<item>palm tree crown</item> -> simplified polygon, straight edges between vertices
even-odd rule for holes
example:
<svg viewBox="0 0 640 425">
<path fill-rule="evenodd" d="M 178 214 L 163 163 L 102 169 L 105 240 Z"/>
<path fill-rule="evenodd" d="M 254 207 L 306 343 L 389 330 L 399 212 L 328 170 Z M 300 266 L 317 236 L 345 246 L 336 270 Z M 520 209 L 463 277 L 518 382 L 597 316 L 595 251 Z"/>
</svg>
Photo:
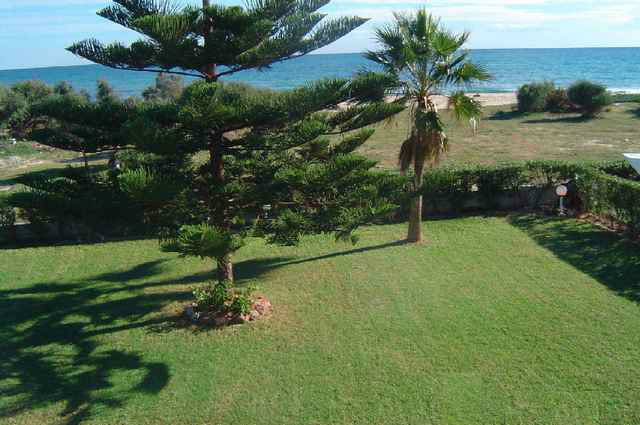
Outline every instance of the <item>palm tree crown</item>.
<svg viewBox="0 0 640 425">
<path fill-rule="evenodd" d="M 469 40 L 470 33 L 455 34 L 445 28 L 438 19 L 423 9 L 413 14 L 404 14 L 394 13 L 394 22 L 375 31 L 375 38 L 380 46 L 379 50 L 366 52 L 365 57 L 381 65 L 385 73 L 396 79 L 396 88 L 401 88 L 401 95 L 396 101 L 410 105 L 411 132 L 400 149 L 399 160 L 401 170 L 406 171 L 413 163 L 414 169 L 414 189 L 417 195 L 421 192 L 424 165 L 435 166 L 447 148 L 448 144 L 440 114 L 433 99 L 433 95 L 442 94 L 447 90 L 467 86 L 475 82 L 485 81 L 491 78 L 489 74 L 483 67 L 471 62 L 467 51 L 463 50 L 463 46 Z M 480 115 L 480 104 L 460 91 L 455 91 L 449 98 L 449 105 L 458 119 L 469 119 Z M 422 199 L 418 195 L 412 208 L 408 241 L 420 241 L 420 226 Z"/>
</svg>

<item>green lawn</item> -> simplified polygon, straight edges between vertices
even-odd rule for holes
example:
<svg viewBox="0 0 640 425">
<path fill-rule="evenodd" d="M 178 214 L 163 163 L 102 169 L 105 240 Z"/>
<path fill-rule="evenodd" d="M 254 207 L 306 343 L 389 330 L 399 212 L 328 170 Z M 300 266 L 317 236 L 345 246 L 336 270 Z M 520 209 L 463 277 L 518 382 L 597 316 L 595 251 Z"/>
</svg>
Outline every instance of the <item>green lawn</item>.
<svg viewBox="0 0 640 425">
<path fill-rule="evenodd" d="M 417 246 L 400 244 L 406 224 L 364 228 L 360 246 L 336 245 L 330 237 L 308 238 L 297 248 L 268 247 L 256 241 L 237 255 L 237 273 L 241 282 L 255 281 L 276 306 L 272 318 L 253 324 L 203 332 L 183 325 L 174 316 L 190 298 L 189 288 L 207 278 L 207 264 L 159 252 L 156 241 L 133 241 L 88 245 L 0 250 L 0 422 L 4 424 L 443 424 L 566 424 L 640 424 L 640 308 L 639 248 L 590 225 L 569 220 L 514 216 L 507 218 L 471 218 L 425 222 L 429 243 Z"/>
<path fill-rule="evenodd" d="M 640 150 L 640 109 L 638 103 L 626 103 L 613 106 L 599 118 L 587 121 L 581 120 L 577 114 L 557 114 L 543 113 L 524 115 L 513 113 L 511 106 L 491 107 L 484 108 L 484 117 L 481 121 L 478 136 L 472 136 L 469 124 L 458 123 L 446 110 L 443 114 L 450 141 L 450 151 L 445 159 L 444 163 L 460 163 L 469 162 L 486 164 L 517 160 L 549 159 L 582 160 L 622 159 L 621 152 L 636 152 Z M 361 152 L 374 159 L 381 161 L 381 165 L 386 168 L 397 168 L 396 158 L 402 141 L 408 136 L 408 119 L 403 115 L 395 123 L 378 125 L 376 134 L 361 148 Z"/>
</svg>

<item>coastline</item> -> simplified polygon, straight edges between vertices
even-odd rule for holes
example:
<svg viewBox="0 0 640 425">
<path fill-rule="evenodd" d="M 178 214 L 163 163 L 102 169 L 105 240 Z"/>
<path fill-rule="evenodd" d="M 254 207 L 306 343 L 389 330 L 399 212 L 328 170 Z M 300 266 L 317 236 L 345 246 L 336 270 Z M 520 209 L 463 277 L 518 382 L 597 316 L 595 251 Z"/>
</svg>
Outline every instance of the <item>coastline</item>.
<svg viewBox="0 0 640 425">
<path fill-rule="evenodd" d="M 501 106 L 517 104 L 517 96 L 516 92 L 498 93 L 482 93 L 472 92 L 467 94 L 467 96 L 471 97 L 480 102 L 484 106 Z M 433 96 L 437 107 L 441 109 L 446 109 L 448 105 L 448 96 Z"/>
</svg>

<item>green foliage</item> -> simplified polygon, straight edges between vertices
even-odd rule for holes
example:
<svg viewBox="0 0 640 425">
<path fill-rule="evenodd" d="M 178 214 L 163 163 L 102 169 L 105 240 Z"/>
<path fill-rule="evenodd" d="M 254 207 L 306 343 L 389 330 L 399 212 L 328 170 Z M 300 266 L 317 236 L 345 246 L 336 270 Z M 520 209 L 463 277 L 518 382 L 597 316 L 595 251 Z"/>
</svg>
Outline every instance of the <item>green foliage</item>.
<svg viewBox="0 0 640 425">
<path fill-rule="evenodd" d="M 102 17 L 141 34 L 143 38 L 127 47 L 120 43 L 105 45 L 93 39 L 74 44 L 68 50 L 97 63 L 116 68 L 200 77 L 206 81 L 195 82 L 180 92 L 178 80 L 159 76 L 155 87 L 144 92 L 147 102 L 120 102 L 102 84 L 97 102 L 67 108 L 68 99 L 59 100 L 61 107 L 48 109 L 42 114 L 56 121 L 42 130 L 42 137 L 71 146 L 94 149 L 134 147 L 138 151 L 170 158 L 168 173 L 143 167 L 124 172 L 116 179 L 122 192 L 134 199 L 157 198 L 170 192 L 168 183 L 158 183 L 165 174 L 178 181 L 180 190 L 170 208 L 175 212 L 163 232 L 164 248 L 183 254 L 216 259 L 220 270 L 229 274 L 228 255 L 241 247 L 244 236 L 252 231 L 278 243 L 295 243 L 302 234 L 332 232 L 345 239 L 360 225 L 387 215 L 395 208 L 392 202 L 380 193 L 390 185 L 386 177 L 369 170 L 376 164 L 351 153 L 373 134 L 362 129 L 381 120 L 385 120 L 404 109 L 400 103 L 386 104 L 384 96 L 395 79 L 364 72 L 351 79 L 328 79 L 285 92 L 258 89 L 239 84 L 217 82 L 219 78 L 247 69 L 264 69 L 277 62 L 299 57 L 329 44 L 363 24 L 367 20 L 351 16 L 328 20 L 319 11 L 329 0 L 281 0 L 248 2 L 245 7 L 217 5 L 174 7 L 167 2 L 121 0 L 97 13 Z M 207 152 L 209 158 L 198 166 L 186 169 L 175 159 Z M 259 222 L 264 204 L 274 205 L 273 216 L 268 222 Z M 354 131 L 351 135 L 333 147 L 326 143 L 327 138 Z"/>
<path fill-rule="evenodd" d="M 183 210 L 175 205 L 179 182 L 164 176 L 160 176 L 152 169 L 130 169 L 120 173 L 79 168 L 68 168 L 51 175 L 29 175 L 18 178 L 18 182 L 27 189 L 10 193 L 7 203 L 19 210 L 21 216 L 33 225 L 45 228 L 49 225 L 57 225 L 61 238 L 79 236 L 92 240 L 99 236 L 145 235 L 162 227 L 171 226 L 179 215 L 185 214 Z"/>
<path fill-rule="evenodd" d="M 221 313 L 230 313 L 234 315 L 246 315 L 251 312 L 253 305 L 252 295 L 256 288 L 251 285 L 241 288 L 234 286 L 233 282 L 226 280 L 221 280 L 216 282 L 209 282 L 194 289 L 193 294 L 198 310 L 203 311 L 211 311 Z"/>
<path fill-rule="evenodd" d="M 425 175 L 423 194 L 425 198 L 425 205 L 437 206 L 446 204 L 446 210 L 453 212 L 461 212 L 464 203 L 473 196 L 478 197 L 482 203 L 474 208 L 487 209 L 495 209 L 501 207 L 497 202 L 500 196 L 516 194 L 525 185 L 536 189 L 553 188 L 558 184 L 570 181 L 575 183 L 575 195 L 580 202 L 583 211 L 611 219 L 626 226 L 627 230 L 634 236 L 640 235 L 640 183 L 626 177 L 635 177 L 635 171 L 624 161 L 584 163 L 557 161 L 530 161 L 520 164 L 506 164 L 495 166 L 446 167 L 434 170 Z"/>
<path fill-rule="evenodd" d="M 34 226 L 44 229 L 49 224 L 57 224 L 62 231 L 73 224 L 82 226 L 86 231 L 85 237 L 92 239 L 99 234 L 108 234 L 128 227 L 137 223 L 128 222 L 135 216 L 109 177 L 102 173 L 95 173 L 89 174 L 77 168 L 68 168 L 56 176 L 37 175 L 32 177 L 27 176 L 19 178 L 19 182 L 28 188 L 26 190 L 12 193 L 8 200 L 9 204 L 19 209 L 21 215 Z"/>
<path fill-rule="evenodd" d="M 237 250 L 244 245 L 244 238 L 240 235 L 205 223 L 193 225 L 187 225 L 180 227 L 178 233 L 175 237 L 162 241 L 162 249 L 169 252 L 176 252 L 183 256 L 193 256 L 203 258 L 223 258 Z"/>
<path fill-rule="evenodd" d="M 170 2 L 122 0 L 101 10 L 98 15 L 124 27 L 139 33 L 143 38 L 127 47 L 118 42 L 105 45 L 93 38 L 73 44 L 68 50 L 93 62 L 120 69 L 157 71 L 201 77 L 211 81 L 227 75 L 247 69 L 264 69 L 273 63 L 298 57 L 330 44 L 365 23 L 366 19 L 355 17 L 344 17 L 328 20 L 318 10 L 327 4 L 327 0 L 316 1 L 290 0 L 256 1 L 248 2 L 245 7 L 215 4 L 208 7 L 197 7 L 190 5 L 179 7 Z"/>
<path fill-rule="evenodd" d="M 138 202 L 145 206 L 158 208 L 169 203 L 179 192 L 180 188 L 176 181 L 159 174 L 151 169 L 143 168 L 125 170 L 117 176 L 119 188 L 135 202 Z"/>
<path fill-rule="evenodd" d="M 163 102 L 174 101 L 179 99 L 184 89 L 184 83 L 182 77 L 160 73 L 156 77 L 154 86 L 149 87 L 143 91 L 142 96 L 147 101 L 154 101 Z"/>
<path fill-rule="evenodd" d="M 600 216 L 610 218 L 617 222 L 625 225 L 628 232 L 634 237 L 640 236 L 640 183 L 603 173 L 593 169 L 581 174 L 577 182 L 580 197 L 586 210 Z"/>
<path fill-rule="evenodd" d="M 15 210 L 12 205 L 7 204 L 4 199 L 0 198 L 0 228 L 6 227 L 10 227 L 14 225 L 16 221 L 16 214 Z"/>
<path fill-rule="evenodd" d="M 73 94 L 74 90 L 72 86 L 67 82 L 66 81 L 62 81 L 58 83 L 53 87 L 53 93 L 55 94 L 64 96 Z"/>
<path fill-rule="evenodd" d="M 562 88 L 556 88 L 547 93 L 545 100 L 545 111 L 555 113 L 570 112 L 573 108 L 570 101 L 566 90 Z"/>
<path fill-rule="evenodd" d="M 448 139 L 444 131 L 444 123 L 432 97 L 454 87 L 462 87 L 475 83 L 489 80 L 491 76 L 484 67 L 472 62 L 464 46 L 471 35 L 467 32 L 456 34 L 445 28 L 438 19 L 423 8 L 414 13 L 408 14 L 394 13 L 394 23 L 376 29 L 375 38 L 381 49 L 366 52 L 365 57 L 380 65 L 389 79 L 396 82 L 388 85 L 391 94 L 400 96 L 394 103 L 398 105 L 409 105 L 410 133 L 400 147 L 398 161 L 401 171 L 406 172 L 413 164 L 414 182 L 412 192 L 420 194 L 424 167 L 435 167 L 448 149 Z M 480 104 L 465 95 L 463 91 L 457 91 L 450 98 L 450 106 L 458 119 L 468 119 L 480 116 Z M 416 196 L 412 209 L 407 240 L 418 243 L 421 239 L 420 213 L 419 215 L 420 199 Z"/>
<path fill-rule="evenodd" d="M 129 141 L 126 136 L 124 124 L 128 122 L 134 110 L 134 105 L 121 101 L 106 82 L 100 81 L 98 85 L 97 101 L 87 100 L 84 96 L 74 92 L 50 96 L 37 103 L 33 104 L 29 107 L 29 115 L 33 118 L 25 128 L 25 136 L 42 144 L 65 150 L 85 153 L 94 153 L 128 146 Z"/>
<path fill-rule="evenodd" d="M 238 315 L 246 315 L 250 313 L 253 306 L 253 302 L 252 295 L 255 290 L 255 286 L 250 285 L 243 288 L 235 288 L 231 296 L 231 301 L 227 309 L 233 314 Z"/>
<path fill-rule="evenodd" d="M 542 82 L 538 83 L 534 83 L 526 84 L 520 87 L 517 92 L 518 110 L 521 113 L 542 112 L 546 110 L 547 104 L 547 97 L 556 90 L 554 84 L 551 82 Z"/>
<path fill-rule="evenodd" d="M 612 93 L 614 94 L 610 94 L 612 102 L 617 103 L 640 103 L 640 94 L 620 93 Z"/>
<path fill-rule="evenodd" d="M 233 284 L 228 279 L 215 282 L 209 282 L 193 290 L 193 295 L 199 309 L 206 310 L 222 311 L 228 303 L 232 300 L 233 296 L 232 290 Z"/>
<path fill-rule="evenodd" d="M 570 101 L 577 106 L 582 113 L 584 117 L 591 118 L 597 116 L 604 108 L 612 103 L 611 97 L 604 86 L 599 84 L 586 81 L 578 81 L 571 86 L 568 90 L 568 96 Z"/>
<path fill-rule="evenodd" d="M 115 103 L 120 101 L 119 97 L 115 91 L 106 80 L 99 80 L 97 83 L 96 99 L 98 103 Z"/>
</svg>

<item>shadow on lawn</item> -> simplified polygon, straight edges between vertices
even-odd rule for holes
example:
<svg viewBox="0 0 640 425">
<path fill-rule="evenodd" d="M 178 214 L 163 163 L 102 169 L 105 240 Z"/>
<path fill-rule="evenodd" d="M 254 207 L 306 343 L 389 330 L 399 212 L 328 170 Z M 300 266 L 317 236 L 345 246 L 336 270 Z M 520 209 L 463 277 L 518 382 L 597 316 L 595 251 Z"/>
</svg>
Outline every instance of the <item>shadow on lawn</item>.
<svg viewBox="0 0 640 425">
<path fill-rule="evenodd" d="M 526 120 L 522 122 L 525 124 L 534 124 L 557 123 L 584 123 L 592 120 L 594 118 L 590 118 L 581 116 L 563 116 L 565 117 L 551 118 L 546 118 Z"/>
<path fill-rule="evenodd" d="M 358 254 L 404 245 L 408 242 L 404 240 L 369 246 L 343 251 L 331 253 L 319 256 L 299 259 L 288 257 L 275 257 L 253 260 L 248 260 L 237 263 L 234 270 L 235 276 L 240 285 L 246 282 L 257 278 L 261 275 L 275 269 L 285 266 L 305 263 L 345 256 Z"/>
<path fill-rule="evenodd" d="M 516 110 L 511 110 L 513 111 L 498 111 L 492 115 L 486 118 L 486 120 L 491 121 L 506 121 L 523 117 L 525 115 L 524 114 Z"/>
<path fill-rule="evenodd" d="M 618 235 L 598 228 L 587 223 L 581 223 L 571 219 L 564 219 L 543 217 L 529 215 L 525 216 L 513 216 L 510 220 L 511 224 L 529 234 L 538 244 L 554 253 L 557 257 L 592 277 L 616 293 L 635 302 L 640 303 L 640 248 L 636 245 L 623 239 Z"/>
<path fill-rule="evenodd" d="M 168 280 L 153 280 L 163 272 L 164 259 L 140 264 L 128 270 L 97 275 L 83 280 L 63 282 L 45 282 L 22 288 L 0 290 L 0 350 L 3 356 L 0 366 L 0 393 L 4 399 L 0 406 L 0 420 L 38 409 L 62 403 L 64 407 L 60 415 L 60 423 L 71 425 L 90 419 L 100 409 L 116 409 L 124 405 L 130 397 L 140 393 L 157 394 L 168 384 L 171 377 L 167 363 L 145 360 L 142 350 L 120 347 L 103 343 L 99 337 L 124 331 L 145 328 L 152 332 L 174 330 L 180 326 L 181 318 L 163 313 L 162 309 L 170 303 L 191 301 L 191 284 L 201 283 L 213 278 L 213 273 L 201 273 Z M 395 242 L 297 260 L 287 257 L 275 257 L 238 262 L 235 269 L 238 282 L 242 284 L 278 267 L 376 250 L 398 245 L 403 242 Z M 127 388 L 113 382 L 115 374 L 123 372 L 141 377 Z"/>
<path fill-rule="evenodd" d="M 0 388 L 5 402 L 0 410 L 0 418 L 8 418 L 33 409 L 45 407 L 61 402 L 65 405 L 59 421 L 66 424 L 78 424 L 91 417 L 96 408 L 117 408 L 123 405 L 130 396 L 137 393 L 158 393 L 166 386 L 170 378 L 168 366 L 163 362 L 147 362 L 139 351 L 100 344 L 99 336 L 137 328 L 141 328 L 168 321 L 171 317 L 154 315 L 168 303 L 190 298 L 189 289 L 146 293 L 144 289 L 182 283 L 192 283 L 204 280 L 208 276 L 199 274 L 172 281 L 136 282 L 162 273 L 162 261 L 154 261 L 139 265 L 127 271 L 100 275 L 81 281 L 40 283 L 26 288 L 0 291 L 0 310 L 2 317 L 0 328 L 2 359 L 0 366 Z M 108 394 L 97 392 L 113 388 L 112 377 L 116 372 L 143 371 L 142 377 L 129 388 L 123 388 Z M 9 397 L 13 400 L 9 405 L 6 401 Z"/>
</svg>

